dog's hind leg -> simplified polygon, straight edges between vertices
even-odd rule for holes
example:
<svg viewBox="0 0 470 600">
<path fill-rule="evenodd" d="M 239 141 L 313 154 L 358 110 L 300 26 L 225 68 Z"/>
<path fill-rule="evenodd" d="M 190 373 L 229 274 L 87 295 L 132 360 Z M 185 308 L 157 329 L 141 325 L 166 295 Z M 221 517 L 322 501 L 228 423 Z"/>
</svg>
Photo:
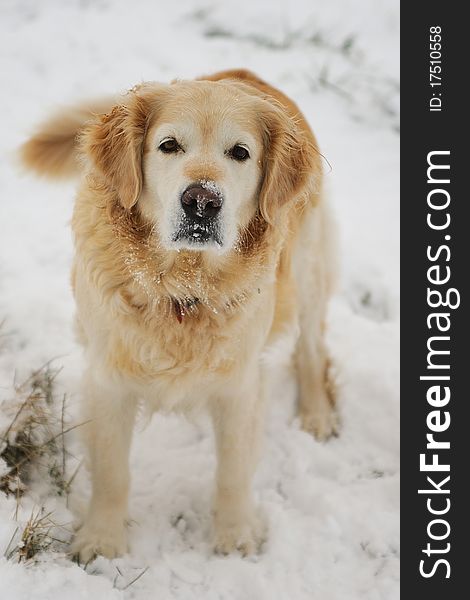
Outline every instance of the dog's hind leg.
<svg viewBox="0 0 470 600">
<path fill-rule="evenodd" d="M 301 425 L 303 429 L 315 435 L 317 439 L 324 440 L 338 432 L 338 421 L 332 388 L 328 380 L 329 359 L 325 341 L 325 326 L 328 301 L 332 290 L 336 267 L 334 257 L 334 227 L 329 218 L 325 206 L 316 206 L 306 219 L 295 259 L 298 300 L 300 333 L 295 354 L 295 361 L 298 383 L 298 408 Z"/>
<path fill-rule="evenodd" d="M 295 359 L 298 381 L 298 410 L 302 428 L 311 433 L 319 440 L 324 440 L 338 432 L 338 422 L 334 398 L 328 379 L 328 370 L 329 360 L 324 341 L 324 331 L 320 320 L 316 323 L 301 321 L 301 332 L 297 345 Z"/>
</svg>

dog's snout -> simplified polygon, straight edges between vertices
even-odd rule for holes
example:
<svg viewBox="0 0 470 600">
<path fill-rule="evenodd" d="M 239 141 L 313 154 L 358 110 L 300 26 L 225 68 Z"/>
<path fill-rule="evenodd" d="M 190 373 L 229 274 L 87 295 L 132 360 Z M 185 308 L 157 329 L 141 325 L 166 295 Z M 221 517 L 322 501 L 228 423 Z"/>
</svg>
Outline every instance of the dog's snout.
<svg viewBox="0 0 470 600">
<path fill-rule="evenodd" d="M 223 198 L 218 190 L 207 187 L 201 184 L 195 184 L 188 187 L 183 193 L 181 197 L 181 204 L 187 216 L 193 218 L 209 218 L 214 217 L 218 214 L 223 203 Z"/>
</svg>

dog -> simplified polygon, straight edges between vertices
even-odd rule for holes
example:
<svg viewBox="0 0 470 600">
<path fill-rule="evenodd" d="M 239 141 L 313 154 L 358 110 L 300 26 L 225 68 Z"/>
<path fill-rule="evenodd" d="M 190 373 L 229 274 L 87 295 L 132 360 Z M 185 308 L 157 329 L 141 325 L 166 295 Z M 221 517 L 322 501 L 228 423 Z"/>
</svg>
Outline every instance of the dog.
<svg viewBox="0 0 470 600">
<path fill-rule="evenodd" d="M 338 421 L 328 377 L 329 360 L 325 346 L 325 314 L 336 276 L 335 229 L 322 188 L 322 159 L 314 135 L 298 107 L 288 97 L 247 70 L 229 70 L 195 80 L 140 84 L 121 97 L 104 98 L 58 112 L 21 147 L 22 163 L 39 174 L 58 178 L 82 174 L 72 220 L 75 250 L 71 281 L 77 308 L 76 329 L 87 359 L 83 393 L 84 433 L 91 471 L 92 495 L 86 516 L 72 543 L 72 551 L 85 563 L 98 554 L 113 558 L 128 551 L 126 527 L 129 484 L 129 449 L 138 402 L 153 410 L 188 411 L 206 406 L 213 419 L 218 462 L 214 503 L 214 543 L 216 552 L 256 553 L 265 535 L 252 495 L 251 484 L 257 461 L 264 418 L 262 354 L 290 331 L 296 334 L 294 361 L 298 384 L 298 408 L 301 426 L 322 441 L 337 432 Z"/>
</svg>

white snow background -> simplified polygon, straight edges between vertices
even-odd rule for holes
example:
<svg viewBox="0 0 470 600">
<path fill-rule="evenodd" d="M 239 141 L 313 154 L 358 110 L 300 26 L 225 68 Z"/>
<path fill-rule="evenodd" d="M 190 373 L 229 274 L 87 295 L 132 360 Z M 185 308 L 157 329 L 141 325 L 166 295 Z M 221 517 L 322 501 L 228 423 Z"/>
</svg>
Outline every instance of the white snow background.
<svg viewBox="0 0 470 600">
<path fill-rule="evenodd" d="M 138 427 L 132 451 L 130 554 L 111 562 L 100 557 L 85 570 L 69 560 L 64 547 L 52 548 L 26 565 L 0 558 L 0 599 L 106 599 L 387 600 L 398 599 L 399 547 L 398 259 L 399 255 L 398 168 L 398 0 L 329 0 L 174 1 L 138 0 L 0 0 L 0 60 L 2 79 L 0 102 L 0 318 L 0 402 L 12 399 L 14 384 L 51 359 L 59 369 L 56 394 L 67 394 L 67 418 L 72 422 L 77 407 L 82 358 L 72 332 L 73 303 L 68 280 L 72 249 L 69 227 L 74 194 L 74 183 L 54 185 L 21 173 L 14 162 L 14 151 L 37 123 L 55 107 L 82 98 L 124 90 L 141 81 L 186 78 L 230 67 L 248 67 L 295 98 L 313 127 L 332 170 L 327 167 L 327 179 L 340 228 L 342 268 L 341 286 L 330 308 L 328 341 L 334 365 L 342 427 L 341 436 L 322 445 L 300 430 L 294 415 L 295 388 L 288 369 L 274 363 L 263 456 L 255 480 L 255 494 L 269 522 L 269 537 L 258 557 L 215 556 L 210 549 L 210 508 L 215 462 L 212 436 L 208 421 L 190 422 L 181 417 L 155 415 L 147 428 Z M 18 526 L 21 530 L 33 510 L 42 506 L 70 529 L 75 515 L 44 483 L 37 481 L 20 501 L 0 495 L 0 557 Z M 74 483 L 70 506 L 80 506 L 90 489 L 85 471 L 81 469 Z M 66 438 L 74 457 L 68 458 L 67 469 L 70 474 L 82 455 L 73 431 Z M 7 422 L 0 407 L 0 427 Z"/>
</svg>

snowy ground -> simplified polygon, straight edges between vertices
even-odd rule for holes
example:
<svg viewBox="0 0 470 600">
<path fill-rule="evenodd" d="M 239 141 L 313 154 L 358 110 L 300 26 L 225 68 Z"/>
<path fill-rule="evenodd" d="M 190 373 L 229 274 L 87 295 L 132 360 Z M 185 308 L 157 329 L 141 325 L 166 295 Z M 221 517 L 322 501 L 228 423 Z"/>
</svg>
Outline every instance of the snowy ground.
<svg viewBox="0 0 470 600">
<path fill-rule="evenodd" d="M 140 81 L 190 77 L 226 67 L 248 66 L 295 98 L 310 120 L 332 169 L 327 177 L 341 230 L 343 276 L 341 290 L 332 304 L 329 323 L 329 342 L 335 368 L 343 428 L 340 438 L 321 445 L 300 430 L 293 416 L 294 387 L 287 369 L 273 368 L 271 402 L 264 453 L 256 480 L 256 494 L 270 524 L 270 537 L 259 557 L 216 557 L 210 550 L 210 503 L 214 464 L 213 440 L 207 423 L 157 416 L 136 436 L 132 457 L 133 470 L 131 554 L 112 562 L 99 558 L 85 570 L 69 561 L 60 544 L 26 565 L 0 557 L 0 595 L 12 599 L 196 599 L 389 600 L 398 599 L 399 556 L 398 255 L 398 8 L 396 0 L 254 1 L 249 2 L 122 0 L 2 0 L 0 7 L 0 61 L 2 74 L 0 159 L 0 322 L 5 319 L 0 335 L 0 401 L 13 398 L 13 385 L 50 359 L 62 369 L 57 379 L 57 394 L 67 393 L 67 419 L 72 419 L 77 403 L 81 356 L 71 333 L 73 307 L 68 278 L 72 249 L 68 226 L 73 202 L 73 184 L 54 186 L 21 174 L 13 164 L 12 153 L 38 120 L 59 103 L 127 88 Z M 20 531 L 32 511 L 44 505 L 58 523 L 69 526 L 74 517 L 63 498 L 53 494 L 45 479 L 39 477 L 17 507 L 15 498 L 0 496 L 0 556 L 18 526 Z M 86 474 L 80 469 L 70 499 L 70 508 L 79 507 L 88 489 Z M 72 432 L 67 442 L 75 457 L 68 458 L 67 471 L 72 473 L 81 455 Z M 0 410 L 0 428 L 7 423 L 5 403 Z"/>
</svg>

